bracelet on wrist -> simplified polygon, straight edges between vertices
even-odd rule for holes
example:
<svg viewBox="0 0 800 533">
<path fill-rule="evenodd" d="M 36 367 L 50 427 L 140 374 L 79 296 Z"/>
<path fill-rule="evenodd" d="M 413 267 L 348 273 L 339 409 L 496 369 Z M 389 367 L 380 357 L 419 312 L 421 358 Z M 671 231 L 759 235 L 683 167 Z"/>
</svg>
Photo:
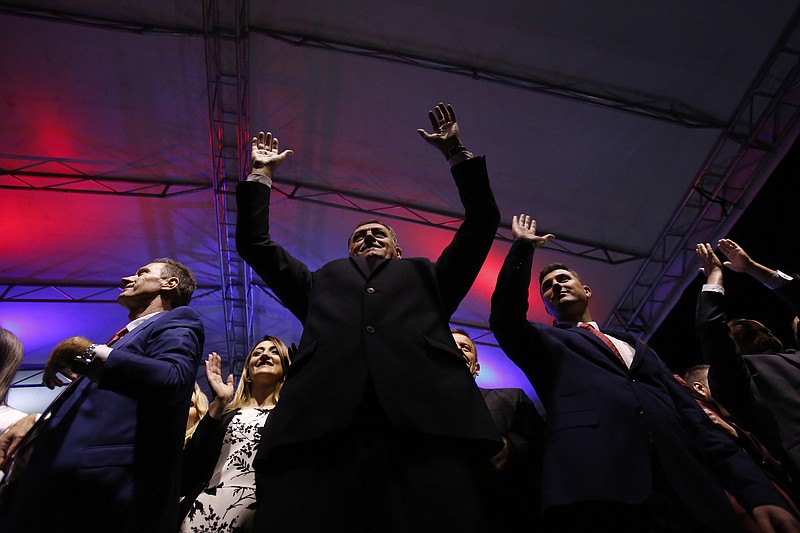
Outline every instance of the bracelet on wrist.
<svg viewBox="0 0 800 533">
<path fill-rule="evenodd" d="M 466 148 L 463 144 L 459 144 L 449 149 L 446 156 L 448 160 L 457 155 L 461 153 L 467 152 Z"/>
</svg>

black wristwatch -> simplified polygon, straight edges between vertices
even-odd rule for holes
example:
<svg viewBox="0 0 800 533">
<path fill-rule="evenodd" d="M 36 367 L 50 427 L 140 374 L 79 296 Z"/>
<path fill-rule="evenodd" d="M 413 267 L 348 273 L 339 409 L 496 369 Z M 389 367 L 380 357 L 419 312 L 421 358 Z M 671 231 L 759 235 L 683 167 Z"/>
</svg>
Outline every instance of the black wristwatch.
<svg viewBox="0 0 800 533">
<path fill-rule="evenodd" d="M 76 357 L 71 366 L 71 370 L 75 373 L 82 374 L 86 374 L 86 369 L 93 361 L 96 355 L 95 350 L 98 345 L 96 344 L 90 344 L 83 352 Z"/>
</svg>

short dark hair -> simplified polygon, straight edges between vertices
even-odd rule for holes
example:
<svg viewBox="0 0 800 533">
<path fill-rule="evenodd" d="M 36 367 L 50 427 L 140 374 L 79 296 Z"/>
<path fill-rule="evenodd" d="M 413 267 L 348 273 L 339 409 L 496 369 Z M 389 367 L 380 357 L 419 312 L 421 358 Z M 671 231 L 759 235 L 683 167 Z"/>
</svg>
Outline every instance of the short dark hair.
<svg viewBox="0 0 800 533">
<path fill-rule="evenodd" d="M 387 224 L 379 220 L 375 219 L 371 219 L 363 221 L 356 225 L 354 229 L 348 237 L 347 243 L 349 248 L 351 241 L 352 236 L 359 227 L 369 224 L 378 224 L 386 228 L 389 232 L 394 242 L 394 246 L 399 246 L 397 234 L 393 228 Z"/>
<path fill-rule="evenodd" d="M 580 275 L 574 270 L 567 265 L 563 263 L 555 263 L 551 263 L 547 265 L 540 271 L 539 276 L 539 285 L 541 286 L 543 280 L 545 276 L 552 272 L 556 270 L 564 270 L 568 271 L 583 285 L 583 281 Z"/>
<path fill-rule="evenodd" d="M 684 373 L 684 379 L 691 387 L 691 383 L 698 381 L 703 381 L 707 380 L 707 374 L 710 367 L 711 366 L 703 364 L 705 365 L 696 365 L 690 368 Z"/>
<path fill-rule="evenodd" d="M 175 291 L 171 291 L 169 301 L 173 308 L 188 305 L 197 286 L 196 279 L 191 270 L 185 265 L 171 258 L 164 257 L 156 259 L 152 262 L 164 265 L 162 268 L 162 278 L 176 277 L 178 280 L 178 285 Z"/>
</svg>

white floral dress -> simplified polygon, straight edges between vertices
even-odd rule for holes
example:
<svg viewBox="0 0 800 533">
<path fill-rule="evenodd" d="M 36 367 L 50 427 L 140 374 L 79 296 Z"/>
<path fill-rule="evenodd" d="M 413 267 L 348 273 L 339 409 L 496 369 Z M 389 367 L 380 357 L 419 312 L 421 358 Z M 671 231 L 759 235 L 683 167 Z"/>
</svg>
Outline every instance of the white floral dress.
<svg viewBox="0 0 800 533">
<path fill-rule="evenodd" d="M 245 408 L 236 413 L 227 428 L 220 453 L 219 459 L 207 487 L 200 493 L 181 526 L 181 532 L 205 533 L 232 532 L 248 532 L 253 530 L 256 509 L 255 476 L 252 464 L 257 450 L 260 437 L 259 431 L 266 423 L 270 410 L 259 408 Z"/>
</svg>

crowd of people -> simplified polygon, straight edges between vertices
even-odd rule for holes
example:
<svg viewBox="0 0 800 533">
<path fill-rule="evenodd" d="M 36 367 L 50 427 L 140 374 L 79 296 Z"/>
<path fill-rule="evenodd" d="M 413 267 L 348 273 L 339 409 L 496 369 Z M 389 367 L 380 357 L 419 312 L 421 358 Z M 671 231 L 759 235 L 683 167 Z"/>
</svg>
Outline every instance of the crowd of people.
<svg viewBox="0 0 800 533">
<path fill-rule="evenodd" d="M 123 279 L 118 301 L 128 312 L 128 324 L 105 342 L 74 336 L 56 345 L 44 368 L 43 383 L 64 390 L 43 413 L 22 414 L 5 404 L 6 393 L 22 358 L 22 346 L 12 332 L 0 328 L 0 532 L 39 532 L 59 528 L 89 532 L 477 532 L 496 531 L 676 533 L 799 532 L 800 476 L 800 355 L 784 346 L 760 321 L 726 317 L 723 273 L 727 270 L 754 276 L 800 314 L 798 279 L 755 262 L 736 242 L 722 238 L 716 248 L 699 242 L 696 254 L 707 280 L 698 298 L 697 323 L 704 363 L 677 377 L 649 346 L 626 332 L 602 331 L 589 310 L 593 289 L 565 263 L 546 264 L 538 274 L 539 295 L 553 323 L 527 321 L 534 250 L 556 237 L 537 234 L 536 221 L 526 212 L 512 217 L 513 242 L 498 276 L 488 322 L 501 348 L 529 379 L 544 406 L 540 413 L 521 389 L 482 389 L 474 381 L 480 372 L 477 345 L 465 330 L 450 328 L 450 319 L 473 284 L 491 248 L 500 219 L 484 159 L 465 148 L 453 107 L 440 103 L 427 113 L 432 128 L 417 133 L 447 160 L 464 212 L 464 220 L 437 260 L 404 256 L 394 229 L 377 219 L 360 222 L 348 239 L 348 254 L 313 271 L 270 236 L 270 195 L 275 170 L 291 155 L 269 131 L 252 139 L 250 176 L 237 186 L 237 251 L 304 327 L 296 349 L 277 337 L 266 336 L 247 354 L 239 380 L 223 375 L 221 355 L 211 352 L 204 363 L 210 401 L 195 382 L 204 346 L 203 321 L 188 305 L 197 283 L 190 269 L 172 258 L 158 258 Z"/>
</svg>

